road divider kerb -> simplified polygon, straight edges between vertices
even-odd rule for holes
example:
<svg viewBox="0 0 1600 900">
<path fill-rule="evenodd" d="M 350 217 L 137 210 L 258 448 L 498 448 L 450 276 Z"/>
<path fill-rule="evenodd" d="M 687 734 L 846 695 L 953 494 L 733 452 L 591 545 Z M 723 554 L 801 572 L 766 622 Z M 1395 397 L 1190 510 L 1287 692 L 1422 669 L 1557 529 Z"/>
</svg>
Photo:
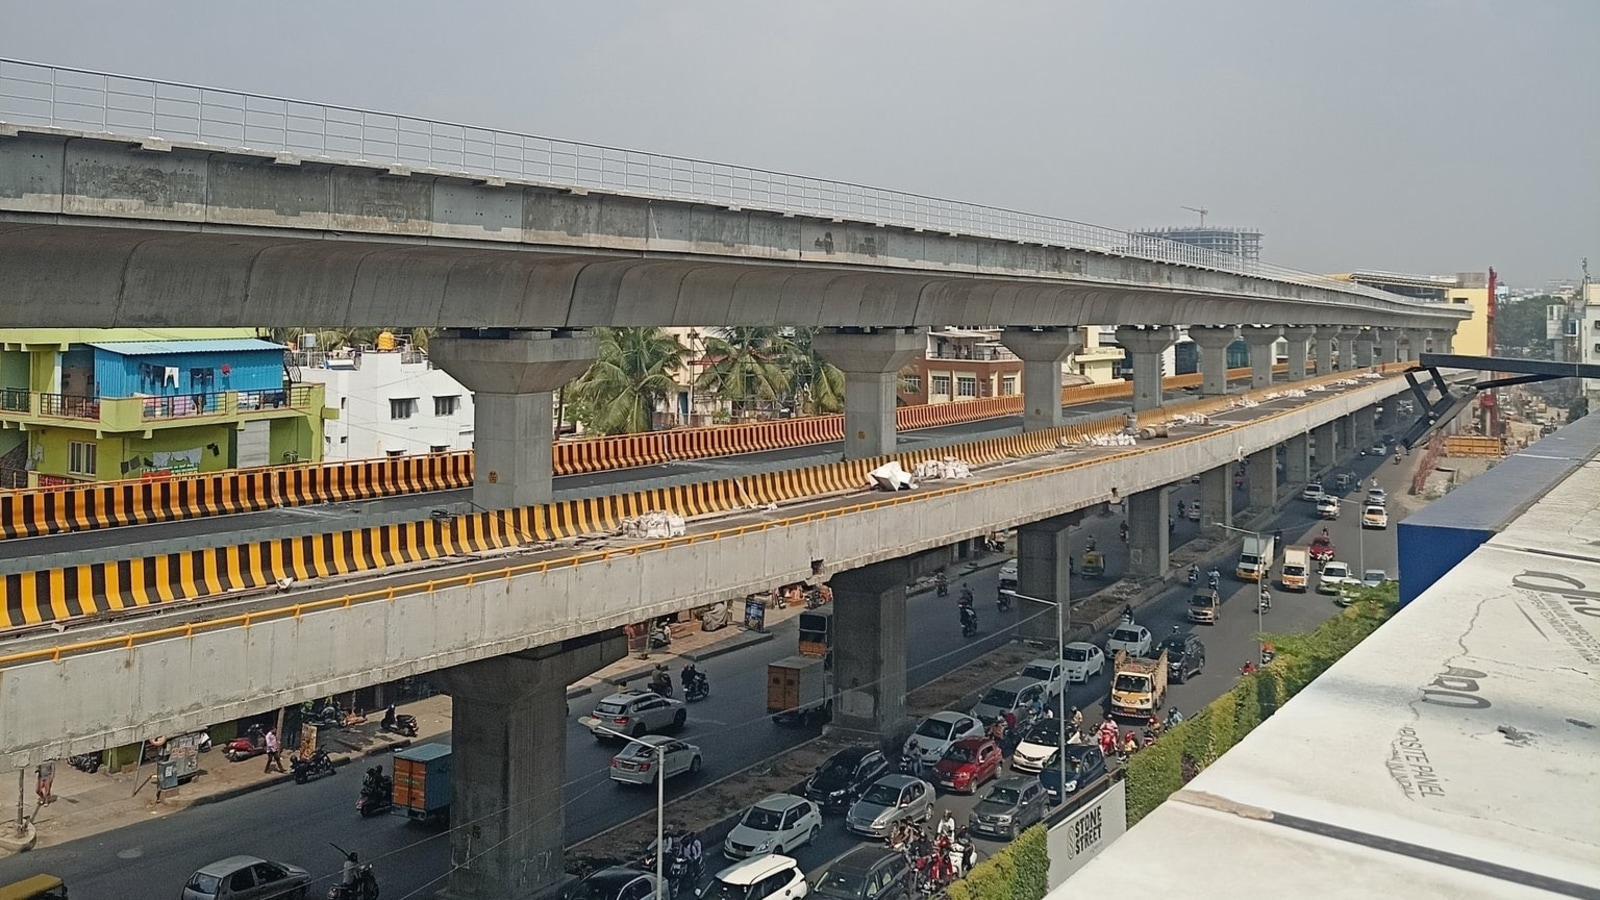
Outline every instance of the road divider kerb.
<svg viewBox="0 0 1600 900">
<path fill-rule="evenodd" d="M 264 588 L 283 578 L 303 579 L 348 574 L 474 552 L 481 552 L 616 529 L 625 511 L 635 515 L 655 509 L 673 509 L 686 492 L 694 498 L 728 497 L 738 492 L 708 490 L 720 481 L 673 488 L 358 530 L 6 576 L 0 582 L 0 631 L 83 619 L 103 612 L 193 600 L 243 588 Z M 767 530 L 1065 472 L 1105 461 L 1099 456 L 1032 471 L 877 498 L 858 504 L 718 530 L 507 566 L 503 569 L 418 582 L 171 627 L 0 656 L 0 667 L 178 637 L 363 602 L 436 592 L 441 588 L 604 561 L 618 554 L 632 555 Z M 774 503 L 862 488 L 871 469 L 893 459 L 912 466 L 921 461 L 953 457 L 981 466 L 1053 451 L 1122 428 L 1126 419 L 1118 414 L 1091 422 L 948 447 L 746 477 L 744 493 Z M 1165 407 L 1150 418 L 1225 409 L 1238 399 L 1237 395 Z M 1164 442 L 1162 449 L 1210 437 L 1198 435 Z M 1295 384 L 1300 387 L 1350 376 L 1337 374 Z M 1141 455 L 1153 449 L 1135 447 L 1120 455 Z"/>
</svg>

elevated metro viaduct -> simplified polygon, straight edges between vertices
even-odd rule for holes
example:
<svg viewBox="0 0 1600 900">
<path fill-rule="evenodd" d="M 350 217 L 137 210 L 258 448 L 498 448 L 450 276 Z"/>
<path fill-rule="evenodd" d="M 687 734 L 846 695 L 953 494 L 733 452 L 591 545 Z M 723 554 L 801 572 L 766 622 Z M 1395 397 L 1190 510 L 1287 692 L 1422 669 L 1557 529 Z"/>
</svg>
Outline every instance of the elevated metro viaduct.
<svg viewBox="0 0 1600 900">
<path fill-rule="evenodd" d="M 700 186 L 699 164 L 642 154 L 637 184 L 626 153 L 619 180 L 572 178 L 528 168 L 530 138 L 427 122 L 427 158 L 419 164 L 393 135 L 416 122 L 391 116 L 389 157 L 359 123 L 361 152 L 331 153 L 328 133 L 311 156 L 289 137 L 317 106 L 0 60 L 0 272 L 11 326 L 424 325 L 447 329 L 432 345 L 433 359 L 477 394 L 475 502 L 494 510 L 550 499 L 551 393 L 594 359 L 593 326 L 802 325 L 824 327 L 816 348 L 846 373 L 846 456 L 865 459 L 893 449 L 894 374 L 923 346 L 922 328 L 957 322 L 1007 325 L 1004 342 L 1024 360 L 1025 427 L 1035 431 L 1060 423 L 1060 366 L 1082 325 L 1116 324 L 1133 363 L 1135 411 L 1160 406 L 1160 355 L 1186 323 L 1202 347 L 1206 394 L 1225 391 L 1224 347 L 1241 327 L 1260 386 L 1270 380 L 1270 344 L 1289 338 L 1291 380 L 1306 377 L 1312 339 L 1319 368 L 1333 366 L 1335 340 L 1357 368 L 1401 360 L 1403 343 L 1444 349 L 1463 312 L 1079 223 L 741 169 L 738 178 L 801 189 L 732 197 Z M 1066 599 L 1060 536 L 1078 510 L 1126 495 L 1138 571 L 1166 569 L 1165 485 L 1202 473 L 1206 498 L 1227 497 L 1227 466 L 1250 456 L 1275 497 L 1275 447 L 1289 443 L 1288 478 L 1305 478 L 1308 431 L 1334 445 L 1334 424 L 1405 389 L 1393 379 L 1351 388 L 1272 416 L 1132 454 L 920 495 L 869 509 L 466 585 L 423 598 L 356 604 L 181 638 L 11 665 L 0 680 L 0 731 L 13 761 L 137 739 L 430 670 L 456 698 L 457 814 L 474 820 L 451 838 L 475 864 L 452 872 L 450 894 L 470 898 L 532 897 L 557 882 L 561 869 L 560 766 L 534 772 L 530 750 L 564 729 L 559 688 L 621 654 L 620 624 L 742 594 L 775 581 L 832 576 L 842 636 L 837 659 L 839 725 L 878 734 L 904 714 L 904 583 L 957 542 L 1005 526 L 1023 527 L 1024 593 Z M 460 150 L 485 144 L 520 148 L 515 173 Z M 52 88 L 43 102 L 13 102 L 46 77 Z M 810 192 L 862 199 L 840 204 L 791 201 Z M 91 131 L 75 111 L 102 105 Z M 344 121 L 344 111 L 322 106 L 322 123 Z M 56 83 L 86 85 L 58 99 Z"/>
<path fill-rule="evenodd" d="M 777 581 L 831 578 L 838 621 L 836 726 L 871 736 L 893 731 L 905 715 L 905 585 L 917 574 L 947 561 L 951 544 L 1006 526 L 1019 527 L 1022 591 L 1033 596 L 1067 600 L 1065 532 L 1090 506 L 1128 497 L 1133 546 L 1147 573 L 1166 571 L 1165 489 L 1199 472 L 1209 529 L 1231 521 L 1231 470 L 1236 460 L 1250 459 L 1252 505 L 1269 505 L 1276 497 L 1277 446 L 1289 445 L 1289 478 L 1310 470 L 1293 462 L 1314 429 L 1319 448 L 1370 441 L 1378 426 L 1372 407 L 1408 389 L 1401 379 L 1388 377 L 1310 399 L 1219 416 L 1218 427 L 1130 452 L 1066 463 L 1036 458 L 1001 467 L 980 483 L 890 497 L 855 511 L 811 516 L 777 525 L 737 528 L 640 552 L 623 548 L 577 565 L 555 562 L 513 574 L 485 571 L 473 581 L 388 600 L 316 606 L 292 616 L 265 616 L 240 628 L 196 629 L 190 634 L 5 665 L 0 682 L 0 732 L 12 764 L 142 739 L 152 730 L 175 732 L 392 679 L 427 673 L 456 698 L 457 815 L 474 820 L 474 836 L 453 832 L 462 854 L 487 853 L 453 876 L 452 891 L 470 897 L 533 895 L 561 874 L 561 766 L 565 685 L 624 654 L 619 625 L 749 593 Z"/>
</svg>

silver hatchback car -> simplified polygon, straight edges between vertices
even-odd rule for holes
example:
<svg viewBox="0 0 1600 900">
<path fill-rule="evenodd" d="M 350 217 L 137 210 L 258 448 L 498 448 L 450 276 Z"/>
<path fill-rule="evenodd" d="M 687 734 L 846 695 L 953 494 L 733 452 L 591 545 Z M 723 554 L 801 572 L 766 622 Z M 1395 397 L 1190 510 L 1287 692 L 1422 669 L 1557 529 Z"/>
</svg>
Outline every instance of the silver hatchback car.
<svg viewBox="0 0 1600 900">
<path fill-rule="evenodd" d="M 908 775 L 890 774 L 876 780 L 850 808 L 846 816 L 845 824 L 849 831 L 866 836 L 881 838 L 888 836 L 896 824 L 903 821 L 926 822 L 931 818 L 935 791 L 929 783 Z"/>
<path fill-rule="evenodd" d="M 310 878 L 307 871 L 294 866 L 241 855 L 223 859 L 204 866 L 189 877 L 180 896 L 180 900 L 282 900 L 306 897 Z"/>
</svg>

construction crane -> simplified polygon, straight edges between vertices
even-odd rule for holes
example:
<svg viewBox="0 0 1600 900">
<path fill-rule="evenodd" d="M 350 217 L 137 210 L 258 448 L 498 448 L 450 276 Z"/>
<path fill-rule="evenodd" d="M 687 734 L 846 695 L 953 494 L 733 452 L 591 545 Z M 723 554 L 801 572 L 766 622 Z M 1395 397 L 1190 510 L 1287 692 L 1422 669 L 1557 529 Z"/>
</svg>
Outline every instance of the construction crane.
<svg viewBox="0 0 1600 900">
<path fill-rule="evenodd" d="M 1211 211 L 1206 208 L 1202 208 L 1187 206 L 1180 206 L 1180 208 L 1197 213 L 1199 217 L 1199 223 L 1200 227 L 1204 227 L 1205 216 Z"/>
</svg>

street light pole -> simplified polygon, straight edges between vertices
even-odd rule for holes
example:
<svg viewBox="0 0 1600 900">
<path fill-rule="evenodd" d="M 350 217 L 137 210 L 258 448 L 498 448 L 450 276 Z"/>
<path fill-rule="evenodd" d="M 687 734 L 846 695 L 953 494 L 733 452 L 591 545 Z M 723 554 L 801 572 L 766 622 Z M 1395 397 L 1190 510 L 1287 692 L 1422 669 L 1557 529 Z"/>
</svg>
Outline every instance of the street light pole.
<svg viewBox="0 0 1600 900">
<path fill-rule="evenodd" d="M 1067 625 L 1070 621 L 1070 604 L 1023 595 L 1014 590 L 1007 589 L 1000 592 L 1013 598 L 1051 605 L 1055 608 L 1055 614 L 1058 650 L 1056 656 L 1062 672 L 1062 684 L 1057 695 L 1057 759 L 1060 781 L 1058 788 L 1061 803 L 1065 804 L 1067 773 L 1067 763 L 1065 754 L 1067 719 L 1066 713 L 1067 705 L 1066 697 L 1067 689 L 1064 652 L 1066 643 Z"/>
<path fill-rule="evenodd" d="M 665 768 L 665 745 L 652 745 L 628 735 L 604 726 L 592 725 L 591 729 L 623 740 L 628 743 L 644 747 L 655 754 L 657 796 L 655 872 L 657 879 L 656 891 L 658 897 L 664 896 L 668 893 L 664 878 L 664 790 Z"/>
<path fill-rule="evenodd" d="M 1264 623 L 1263 616 L 1264 612 L 1258 588 L 1257 608 L 1258 628 L 1258 659 L 1264 657 L 1265 650 L 1264 637 Z M 1218 527 L 1255 537 L 1257 549 L 1261 546 L 1262 536 L 1260 532 L 1239 528 L 1217 522 Z M 1258 566 L 1258 584 L 1265 586 L 1273 559 L 1261 560 Z"/>
</svg>

